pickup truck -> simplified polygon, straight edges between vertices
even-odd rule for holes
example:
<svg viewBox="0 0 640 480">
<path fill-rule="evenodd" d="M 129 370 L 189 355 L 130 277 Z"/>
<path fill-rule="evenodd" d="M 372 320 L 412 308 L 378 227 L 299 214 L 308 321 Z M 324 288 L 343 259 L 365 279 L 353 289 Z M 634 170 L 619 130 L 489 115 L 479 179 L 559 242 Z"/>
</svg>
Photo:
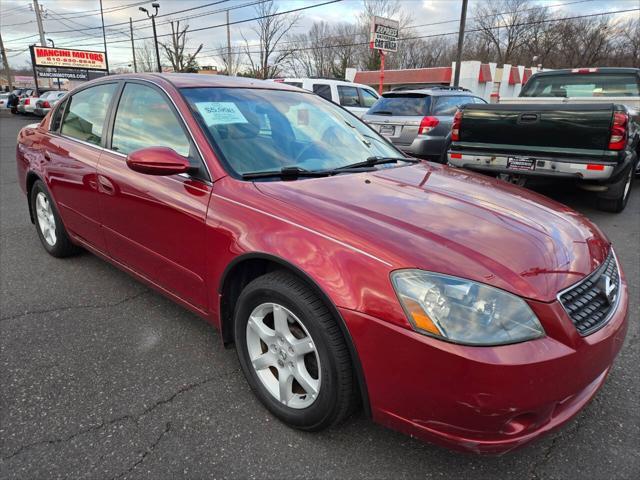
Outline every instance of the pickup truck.
<svg viewBox="0 0 640 480">
<path fill-rule="evenodd" d="M 508 181 L 522 185 L 533 176 L 578 181 L 581 187 L 596 194 L 599 208 L 606 211 L 619 212 L 626 206 L 634 177 L 639 173 L 640 139 L 640 68 L 581 68 L 577 69 L 540 72 L 531 77 L 517 98 L 501 100 L 498 104 L 468 104 L 461 107 L 454 118 L 448 160 L 451 165 L 495 175 Z"/>
</svg>

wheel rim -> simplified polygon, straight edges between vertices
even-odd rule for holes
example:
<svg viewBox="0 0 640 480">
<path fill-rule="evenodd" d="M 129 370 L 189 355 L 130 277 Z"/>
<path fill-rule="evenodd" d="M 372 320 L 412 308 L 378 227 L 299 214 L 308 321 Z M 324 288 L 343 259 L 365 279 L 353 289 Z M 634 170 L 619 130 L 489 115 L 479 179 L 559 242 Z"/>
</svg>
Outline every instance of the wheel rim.
<svg viewBox="0 0 640 480">
<path fill-rule="evenodd" d="M 56 237 L 56 224 L 51 205 L 47 197 L 43 192 L 39 192 L 36 197 L 36 214 L 38 221 L 39 228 L 46 243 L 51 246 L 55 246 L 57 238 Z"/>
<path fill-rule="evenodd" d="M 320 361 L 315 344 L 307 329 L 297 316 L 285 307 L 275 303 L 263 303 L 253 310 L 247 323 L 246 333 L 247 347 L 251 365 L 266 390 L 279 402 L 291 408 L 300 409 L 310 406 L 317 398 L 320 391 Z"/>
</svg>

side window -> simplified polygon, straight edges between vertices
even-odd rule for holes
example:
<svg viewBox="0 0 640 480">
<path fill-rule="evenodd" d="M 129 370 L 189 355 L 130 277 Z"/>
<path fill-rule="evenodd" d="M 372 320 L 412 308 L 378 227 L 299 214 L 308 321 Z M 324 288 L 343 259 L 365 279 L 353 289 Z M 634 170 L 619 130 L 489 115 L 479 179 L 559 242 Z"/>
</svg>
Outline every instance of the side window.
<svg viewBox="0 0 640 480">
<path fill-rule="evenodd" d="M 63 113 L 68 102 L 68 100 L 64 100 L 66 101 L 60 103 L 60 104 L 53 114 L 50 124 L 50 131 L 56 132 L 59 130 Z"/>
<path fill-rule="evenodd" d="M 114 123 L 111 148 L 115 151 L 124 154 L 146 147 L 159 146 L 171 148 L 181 155 L 188 158 L 190 151 L 190 143 L 178 119 L 171 108 L 166 98 L 159 92 L 153 88 L 141 84 L 127 83 L 123 91 L 118 107 Z"/>
<path fill-rule="evenodd" d="M 338 85 L 338 89 L 340 104 L 345 107 L 359 107 L 360 105 L 359 97 L 358 92 L 356 87 Z"/>
<path fill-rule="evenodd" d="M 453 116 L 457 110 L 459 106 L 474 102 L 474 97 L 468 96 L 444 96 L 438 98 L 436 103 L 433 109 L 432 114 L 436 116 Z"/>
<path fill-rule="evenodd" d="M 359 88 L 359 92 L 360 91 L 363 104 L 362 106 L 368 108 L 370 108 L 378 99 L 378 98 L 374 93 L 367 89 L 361 88 Z"/>
<path fill-rule="evenodd" d="M 103 134 L 103 129 L 108 108 L 111 100 L 117 88 L 117 84 L 111 83 L 88 88 L 73 95 L 67 102 L 69 104 L 62 122 L 61 134 L 100 146 Z"/>
<path fill-rule="evenodd" d="M 330 85 L 324 84 L 314 84 L 313 87 L 313 92 L 318 95 L 328 100 L 332 101 L 331 90 Z"/>
</svg>

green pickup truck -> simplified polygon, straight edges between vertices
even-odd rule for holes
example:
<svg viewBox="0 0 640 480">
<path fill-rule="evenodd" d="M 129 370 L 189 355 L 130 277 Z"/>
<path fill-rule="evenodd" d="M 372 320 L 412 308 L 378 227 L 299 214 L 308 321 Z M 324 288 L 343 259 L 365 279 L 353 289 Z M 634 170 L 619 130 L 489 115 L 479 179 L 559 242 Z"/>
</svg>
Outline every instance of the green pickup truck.
<svg viewBox="0 0 640 480">
<path fill-rule="evenodd" d="M 599 207 L 605 211 L 621 212 L 626 206 L 635 174 L 639 173 L 640 141 L 640 68 L 589 68 L 542 72 L 533 75 L 524 87 L 519 97 L 501 100 L 499 104 L 470 104 L 462 106 L 454 118 L 448 160 L 451 165 L 495 175 L 523 186 L 531 177 L 557 178 L 578 181 L 581 187 L 597 194 Z"/>
</svg>

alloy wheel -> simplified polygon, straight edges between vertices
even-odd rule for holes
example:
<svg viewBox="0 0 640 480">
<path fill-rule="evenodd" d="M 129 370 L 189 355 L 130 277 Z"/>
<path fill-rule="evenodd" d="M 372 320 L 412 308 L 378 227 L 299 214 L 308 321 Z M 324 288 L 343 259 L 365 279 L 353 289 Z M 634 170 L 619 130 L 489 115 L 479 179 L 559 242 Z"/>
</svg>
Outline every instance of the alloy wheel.
<svg viewBox="0 0 640 480">
<path fill-rule="evenodd" d="M 43 237 L 48 245 L 52 247 L 55 246 L 57 240 L 56 233 L 56 224 L 54 215 L 48 198 L 43 192 L 39 192 L 36 197 L 36 214 L 39 227 Z"/>
<path fill-rule="evenodd" d="M 320 361 L 315 344 L 306 327 L 296 315 L 284 306 L 274 303 L 262 303 L 253 310 L 247 323 L 246 332 L 247 348 L 251 364 L 262 384 L 273 397 L 290 408 L 301 409 L 308 407 L 318 398 L 321 383 L 320 374 Z"/>
</svg>

